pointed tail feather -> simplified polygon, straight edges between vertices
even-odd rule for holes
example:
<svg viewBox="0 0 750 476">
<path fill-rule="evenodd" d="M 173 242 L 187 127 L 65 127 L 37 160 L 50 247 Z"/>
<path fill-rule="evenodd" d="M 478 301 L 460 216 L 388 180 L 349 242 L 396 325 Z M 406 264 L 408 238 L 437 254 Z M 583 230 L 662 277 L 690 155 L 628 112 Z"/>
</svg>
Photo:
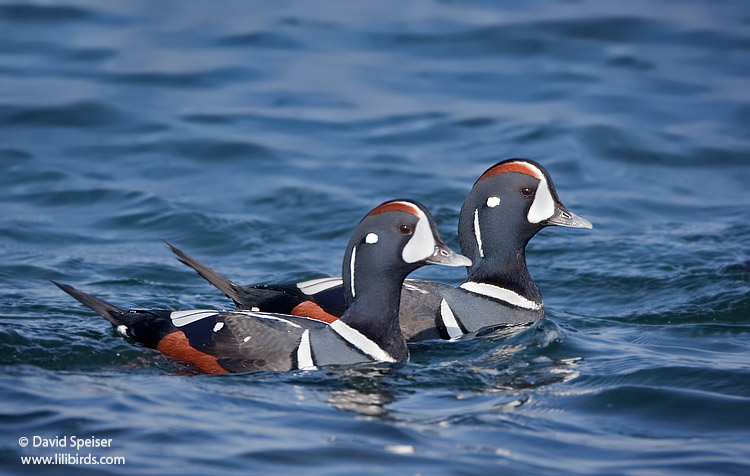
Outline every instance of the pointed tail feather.
<svg viewBox="0 0 750 476">
<path fill-rule="evenodd" d="M 110 322 L 112 325 L 117 326 L 124 324 L 118 320 L 116 316 L 123 313 L 123 311 L 114 305 L 94 296 L 79 290 L 69 285 L 58 283 L 52 280 L 52 283 L 71 296 L 86 306 L 90 308 Z"/>
<path fill-rule="evenodd" d="M 204 265 L 171 244 L 167 242 L 165 242 L 170 248 L 173 253 L 177 255 L 179 261 L 195 270 L 201 276 L 235 302 L 235 304 L 239 304 L 243 302 L 243 294 L 242 287 L 234 283 L 228 279 Z"/>
</svg>

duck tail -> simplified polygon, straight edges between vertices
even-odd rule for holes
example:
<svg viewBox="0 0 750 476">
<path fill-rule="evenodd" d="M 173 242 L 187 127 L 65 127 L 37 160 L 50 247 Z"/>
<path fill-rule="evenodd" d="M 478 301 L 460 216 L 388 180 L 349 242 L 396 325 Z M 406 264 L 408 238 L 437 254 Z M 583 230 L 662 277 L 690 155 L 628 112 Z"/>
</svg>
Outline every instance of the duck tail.
<svg viewBox="0 0 750 476">
<path fill-rule="evenodd" d="M 72 286 L 52 281 L 52 283 L 71 296 L 103 317 L 115 327 L 125 324 L 119 320 L 117 316 L 122 315 L 124 311 L 113 305 L 95 296 L 88 294 L 73 287 Z"/>
<path fill-rule="evenodd" d="M 242 287 L 209 268 L 179 249 L 167 242 L 165 242 L 170 248 L 173 253 L 177 256 L 179 261 L 188 266 L 194 270 L 211 284 L 220 290 L 238 305 L 244 301 L 242 294 Z"/>
</svg>

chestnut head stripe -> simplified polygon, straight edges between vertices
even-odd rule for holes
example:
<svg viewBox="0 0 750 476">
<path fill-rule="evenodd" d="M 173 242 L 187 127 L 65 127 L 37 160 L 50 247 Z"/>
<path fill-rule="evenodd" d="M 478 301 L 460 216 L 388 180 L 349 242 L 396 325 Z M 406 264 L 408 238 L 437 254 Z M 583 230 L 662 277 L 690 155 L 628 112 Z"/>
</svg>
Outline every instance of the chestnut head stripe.
<svg viewBox="0 0 750 476">
<path fill-rule="evenodd" d="M 419 217 L 420 213 L 417 207 L 408 203 L 400 201 L 394 201 L 392 202 L 388 202 L 377 207 L 368 213 L 366 216 L 370 216 L 393 211 L 403 211 L 411 214 L 415 216 Z"/>
<path fill-rule="evenodd" d="M 489 169 L 483 174 L 479 178 L 476 183 L 480 182 L 482 180 L 498 174 L 509 172 L 523 173 L 534 177 L 540 180 L 542 180 L 544 176 L 537 168 L 523 162 L 517 161 L 512 162 L 505 162 L 497 165 Z"/>
</svg>

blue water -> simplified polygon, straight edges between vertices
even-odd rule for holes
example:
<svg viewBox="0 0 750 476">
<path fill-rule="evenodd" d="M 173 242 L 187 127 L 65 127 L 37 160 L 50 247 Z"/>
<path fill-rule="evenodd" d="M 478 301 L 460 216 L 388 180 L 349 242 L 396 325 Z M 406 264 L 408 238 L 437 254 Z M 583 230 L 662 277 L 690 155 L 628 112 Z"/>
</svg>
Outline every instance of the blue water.
<svg viewBox="0 0 750 476">
<path fill-rule="evenodd" d="M 746 1 L 536 1 L 220 2 L 67 0 L 42 2 L 1 0 L 0 9 L 0 472 L 7 474 L 141 474 L 222 475 L 479 474 L 558 475 L 750 474 L 750 11 Z M 374 205 L 397 196 L 418 199 L 432 209 L 448 245 L 457 246 L 456 223 L 462 200 L 479 174 L 500 159 L 519 156 L 538 160 L 548 169 L 567 208 L 593 221 L 594 230 L 546 229 L 530 242 L 527 262 L 545 298 L 547 318 L 516 335 L 495 334 L 467 341 L 419 343 L 406 366 L 380 365 L 310 372 L 199 376 L 150 350 L 131 346 L 116 336 L 106 322 L 56 289 L 48 280 L 67 282 L 125 307 L 228 307 L 230 302 L 169 254 L 166 239 L 240 283 L 277 282 L 340 274 L 342 253 L 354 224 Z M 20 458 L 61 452 L 125 459 L 125 465 L 24 466 Z M 112 439 L 110 448 L 33 448 L 33 437 L 73 437 Z M 461 283 L 462 270 L 432 267 L 411 276 Z"/>
</svg>

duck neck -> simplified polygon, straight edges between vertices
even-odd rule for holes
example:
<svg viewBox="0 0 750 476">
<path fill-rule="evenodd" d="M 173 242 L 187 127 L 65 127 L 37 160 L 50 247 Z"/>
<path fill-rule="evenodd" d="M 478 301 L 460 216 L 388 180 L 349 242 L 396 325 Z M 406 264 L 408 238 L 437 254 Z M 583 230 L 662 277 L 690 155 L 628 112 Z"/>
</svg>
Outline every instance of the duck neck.
<svg viewBox="0 0 750 476">
<path fill-rule="evenodd" d="M 472 259 L 473 264 L 468 269 L 467 281 L 487 284 L 507 289 L 539 304 L 542 304 L 542 297 L 528 270 L 525 257 L 525 248 L 528 242 L 539 229 L 531 226 L 512 229 L 504 224 L 511 221 L 497 219 L 493 220 L 483 219 L 475 209 L 464 205 L 459 220 L 459 237 L 462 253 Z"/>
<path fill-rule="evenodd" d="M 348 252 L 343 272 L 345 293 L 347 302 L 347 308 L 340 320 L 346 324 L 356 330 L 375 343 L 397 361 L 406 361 L 409 355 L 405 339 L 401 331 L 399 317 L 401 289 L 405 278 L 408 273 L 394 276 L 392 271 L 386 272 L 375 270 L 368 266 L 349 265 L 352 252 Z M 362 285 L 369 281 L 369 285 Z"/>
<path fill-rule="evenodd" d="M 527 267 L 524 247 L 513 250 L 506 250 L 502 253 L 494 252 L 474 260 L 474 265 L 469 267 L 467 281 L 488 284 L 512 291 L 531 301 L 542 304 L 542 296 Z"/>
</svg>

